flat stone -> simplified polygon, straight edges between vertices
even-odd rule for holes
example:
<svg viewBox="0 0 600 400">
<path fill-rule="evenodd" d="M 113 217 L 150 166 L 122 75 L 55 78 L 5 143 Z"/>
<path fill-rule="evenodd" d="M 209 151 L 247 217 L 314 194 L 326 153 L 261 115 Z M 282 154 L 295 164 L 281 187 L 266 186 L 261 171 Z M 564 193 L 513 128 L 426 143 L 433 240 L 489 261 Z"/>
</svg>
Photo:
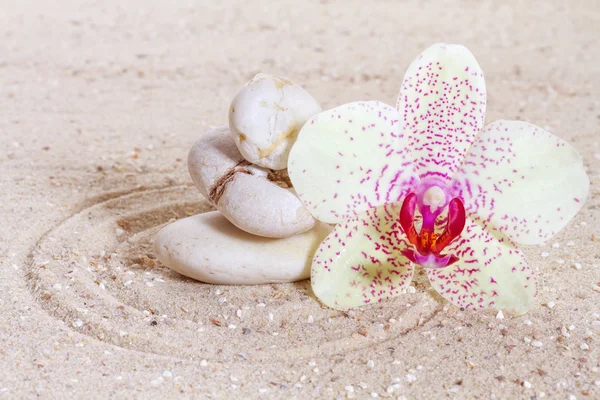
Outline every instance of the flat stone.
<svg viewBox="0 0 600 400">
<path fill-rule="evenodd" d="M 174 271 L 199 281 L 216 284 L 228 284 L 245 285 L 290 282 L 306 279 L 310 276 L 310 269 L 314 253 L 321 242 L 332 229 L 329 225 L 320 223 L 307 232 L 283 239 L 274 239 L 255 236 L 239 229 L 216 210 L 179 220 L 162 228 L 155 238 L 155 250 L 160 261 Z"/>
</svg>

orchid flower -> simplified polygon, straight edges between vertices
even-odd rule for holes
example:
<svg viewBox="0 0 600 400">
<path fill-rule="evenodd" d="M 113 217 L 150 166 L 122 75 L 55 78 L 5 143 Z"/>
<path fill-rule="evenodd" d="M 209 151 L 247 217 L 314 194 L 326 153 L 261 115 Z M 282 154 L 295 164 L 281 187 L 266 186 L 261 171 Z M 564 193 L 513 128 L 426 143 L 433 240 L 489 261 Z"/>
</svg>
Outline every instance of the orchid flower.
<svg viewBox="0 0 600 400">
<path fill-rule="evenodd" d="M 484 127 L 486 92 L 482 70 L 469 50 L 459 45 L 436 44 L 423 52 L 410 66 L 404 78 L 396 108 L 377 101 L 351 103 L 317 114 L 303 126 L 291 151 L 288 165 L 290 178 L 302 202 L 317 219 L 337 225 L 319 247 L 314 257 L 311 271 L 312 289 L 323 304 L 336 309 L 346 309 L 380 301 L 403 293 L 411 281 L 415 264 L 424 268 L 434 289 L 456 306 L 472 309 L 491 307 L 523 313 L 530 308 L 539 289 L 532 268 L 516 245 L 539 244 L 555 235 L 579 212 L 587 197 L 589 182 L 579 155 L 568 143 L 531 124 L 518 121 L 498 121 Z"/>
</svg>

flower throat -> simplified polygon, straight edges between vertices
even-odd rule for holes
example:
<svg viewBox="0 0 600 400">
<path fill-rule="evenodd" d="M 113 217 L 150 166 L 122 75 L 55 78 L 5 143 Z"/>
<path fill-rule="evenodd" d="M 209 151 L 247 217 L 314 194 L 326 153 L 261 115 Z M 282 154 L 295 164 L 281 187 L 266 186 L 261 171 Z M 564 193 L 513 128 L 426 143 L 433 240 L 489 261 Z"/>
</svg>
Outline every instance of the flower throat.
<svg viewBox="0 0 600 400">
<path fill-rule="evenodd" d="M 402 205 L 399 217 L 401 225 L 412 247 L 402 252 L 409 260 L 426 268 L 444 268 L 456 262 L 460 259 L 455 254 L 442 254 L 443 250 L 455 239 L 460 235 L 464 228 L 466 220 L 466 212 L 462 201 L 457 196 L 448 202 L 448 197 L 443 189 L 438 185 L 424 186 L 418 195 L 414 192 L 410 193 L 405 199 Z M 447 224 L 443 232 L 439 234 L 435 232 L 435 223 L 437 218 L 446 207 L 448 208 Z M 422 226 L 418 233 L 415 227 L 415 212 L 418 206 L 422 217 Z"/>
</svg>

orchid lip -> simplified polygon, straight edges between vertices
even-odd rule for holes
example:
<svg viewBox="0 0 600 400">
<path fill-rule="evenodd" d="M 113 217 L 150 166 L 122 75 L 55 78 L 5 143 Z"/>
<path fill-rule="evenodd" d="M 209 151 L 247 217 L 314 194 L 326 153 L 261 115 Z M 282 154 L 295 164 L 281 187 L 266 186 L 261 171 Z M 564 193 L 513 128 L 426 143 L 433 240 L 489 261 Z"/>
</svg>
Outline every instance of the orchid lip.
<svg viewBox="0 0 600 400">
<path fill-rule="evenodd" d="M 409 194 L 403 202 L 399 217 L 401 225 L 412 247 L 402 252 L 409 260 L 426 268 L 444 268 L 456 262 L 460 259 L 452 254 L 442 254 L 443 250 L 455 239 L 461 234 L 466 222 L 466 212 L 462 200 L 456 197 L 447 203 L 448 210 L 447 225 L 441 234 L 436 233 L 434 227 L 436 219 L 446 205 L 446 196 L 442 189 L 437 186 L 432 186 L 423 191 L 424 195 L 418 196 L 414 192 Z M 423 216 L 423 225 L 418 233 L 414 223 L 417 204 Z"/>
<path fill-rule="evenodd" d="M 424 268 L 433 269 L 439 269 L 447 267 L 453 264 L 459 260 L 459 258 L 452 254 L 445 254 L 436 255 L 431 253 L 424 255 L 418 252 L 418 250 L 412 249 L 402 250 L 402 254 L 413 263 L 420 265 Z"/>
</svg>

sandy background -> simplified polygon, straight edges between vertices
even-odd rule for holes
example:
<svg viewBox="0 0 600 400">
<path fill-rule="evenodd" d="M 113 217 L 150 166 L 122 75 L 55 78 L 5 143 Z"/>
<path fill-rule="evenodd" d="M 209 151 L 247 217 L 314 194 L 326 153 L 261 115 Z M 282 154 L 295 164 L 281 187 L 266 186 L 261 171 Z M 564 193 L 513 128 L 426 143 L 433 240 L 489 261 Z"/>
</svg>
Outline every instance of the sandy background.
<svg viewBox="0 0 600 400">
<path fill-rule="evenodd" d="M 298 1 L 205 1 L 153 2 L 145 0 L 88 2 L 0 1 L 0 398 L 152 398 L 179 396 L 201 398 L 333 398 L 337 397 L 587 399 L 600 398 L 600 185 L 600 46 L 600 4 L 596 1 Z M 286 76 L 303 85 L 327 108 L 356 100 L 378 99 L 394 105 L 405 68 L 420 51 L 438 41 L 465 44 L 473 51 L 487 76 L 489 122 L 500 118 L 528 120 L 568 140 L 582 153 L 592 184 L 589 202 L 568 228 L 547 244 L 524 249 L 538 270 L 542 288 L 537 307 L 524 317 L 498 319 L 495 312 L 463 313 L 431 292 L 423 276 L 416 280 L 416 292 L 381 305 L 344 314 L 320 307 L 306 283 L 244 287 L 217 287 L 194 282 L 170 272 L 155 261 L 150 241 L 160 226 L 168 221 L 210 209 L 192 185 L 184 161 L 192 142 L 210 127 L 225 124 L 228 104 L 240 86 L 260 70 Z"/>
</svg>

